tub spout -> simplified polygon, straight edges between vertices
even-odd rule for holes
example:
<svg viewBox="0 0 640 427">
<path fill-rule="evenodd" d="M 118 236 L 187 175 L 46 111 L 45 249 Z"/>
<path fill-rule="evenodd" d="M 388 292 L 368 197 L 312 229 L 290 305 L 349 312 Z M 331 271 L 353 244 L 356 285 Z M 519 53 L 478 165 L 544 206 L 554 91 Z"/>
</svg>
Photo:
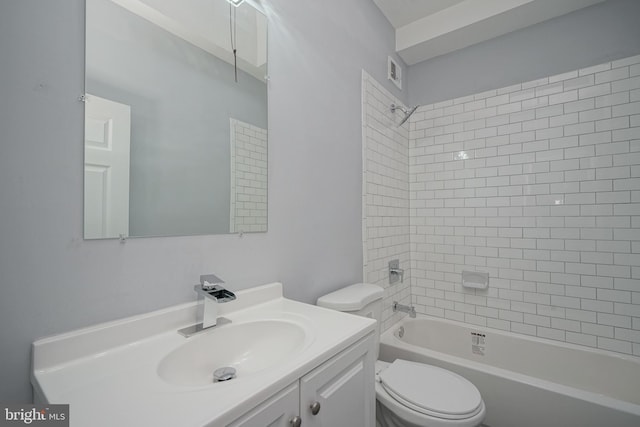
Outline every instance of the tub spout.
<svg viewBox="0 0 640 427">
<path fill-rule="evenodd" d="M 415 308 L 413 305 L 409 306 L 400 304 L 396 301 L 394 301 L 393 304 L 393 312 L 398 312 L 398 311 L 406 313 L 408 313 L 411 318 L 415 318 L 416 317 L 416 313 Z"/>
</svg>

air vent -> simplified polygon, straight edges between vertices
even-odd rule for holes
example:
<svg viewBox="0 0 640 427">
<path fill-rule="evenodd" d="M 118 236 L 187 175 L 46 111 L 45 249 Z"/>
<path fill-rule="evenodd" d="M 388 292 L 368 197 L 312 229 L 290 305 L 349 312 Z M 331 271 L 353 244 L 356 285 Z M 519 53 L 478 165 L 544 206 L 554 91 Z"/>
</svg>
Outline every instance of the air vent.
<svg viewBox="0 0 640 427">
<path fill-rule="evenodd" d="M 400 89 L 402 89 L 402 69 L 394 59 L 389 56 L 388 59 L 388 79 L 392 81 Z"/>
</svg>

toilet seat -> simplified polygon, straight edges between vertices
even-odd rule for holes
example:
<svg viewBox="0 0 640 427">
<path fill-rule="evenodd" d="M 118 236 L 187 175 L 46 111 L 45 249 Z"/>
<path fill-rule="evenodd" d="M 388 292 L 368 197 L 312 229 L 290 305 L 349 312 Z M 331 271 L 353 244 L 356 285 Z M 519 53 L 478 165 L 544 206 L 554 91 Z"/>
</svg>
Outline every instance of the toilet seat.
<svg viewBox="0 0 640 427">
<path fill-rule="evenodd" d="M 385 392 L 401 406 L 427 416 L 443 420 L 460 421 L 475 417 L 485 409 L 480 393 L 474 385 L 464 378 L 452 372 L 430 365 L 398 359 L 390 364 L 378 362 L 377 373 L 378 380 Z"/>
</svg>

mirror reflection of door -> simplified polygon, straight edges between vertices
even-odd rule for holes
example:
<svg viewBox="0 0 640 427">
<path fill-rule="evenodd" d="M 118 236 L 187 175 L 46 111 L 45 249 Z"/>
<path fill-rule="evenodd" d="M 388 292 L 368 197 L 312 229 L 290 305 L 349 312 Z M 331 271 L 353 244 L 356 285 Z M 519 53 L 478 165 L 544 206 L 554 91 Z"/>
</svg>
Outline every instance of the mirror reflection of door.
<svg viewBox="0 0 640 427">
<path fill-rule="evenodd" d="M 87 177 L 85 207 L 87 214 L 85 239 L 131 237 L 225 234 L 230 232 L 230 116 L 267 131 L 267 17 L 247 1 L 237 8 L 222 0 L 86 0 L 85 92 L 130 106 L 130 132 L 129 186 L 121 193 L 115 187 L 115 165 L 103 165 L 92 160 L 88 152 Z M 260 209 L 252 209 L 236 232 L 263 232 L 267 230 L 266 179 Z M 99 147 L 98 153 L 104 156 L 104 121 L 109 115 L 98 111 L 98 116 L 87 118 L 88 150 Z M 116 194 L 122 195 L 121 213 L 128 200 L 128 226 L 113 226 Z M 248 206 L 256 200 L 252 197 L 244 203 Z M 96 106 L 86 102 L 88 110 Z M 265 153 L 264 173 L 267 167 Z"/>
<path fill-rule="evenodd" d="M 85 100 L 85 116 L 84 205 L 85 214 L 84 231 L 85 238 L 98 238 L 127 237 L 129 233 L 129 183 L 131 116 L 130 106 L 87 94 Z"/>
</svg>

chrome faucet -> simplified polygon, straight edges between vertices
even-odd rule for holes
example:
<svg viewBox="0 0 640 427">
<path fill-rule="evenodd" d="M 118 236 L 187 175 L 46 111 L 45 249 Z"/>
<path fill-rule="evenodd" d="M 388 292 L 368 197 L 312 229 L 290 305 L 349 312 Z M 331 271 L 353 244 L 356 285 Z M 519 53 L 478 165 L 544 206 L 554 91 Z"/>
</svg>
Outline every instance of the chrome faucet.
<svg viewBox="0 0 640 427">
<path fill-rule="evenodd" d="M 415 307 L 411 305 L 411 306 L 404 305 L 400 304 L 396 301 L 393 302 L 393 306 L 392 308 L 394 313 L 399 311 L 400 312 L 408 313 L 411 318 L 415 318 L 416 314 Z"/>
<path fill-rule="evenodd" d="M 194 290 L 199 297 L 203 297 L 204 301 L 202 306 L 198 308 L 196 316 L 196 324 L 179 330 L 178 332 L 184 336 L 188 337 L 196 333 L 213 327 L 220 323 L 230 323 L 228 319 L 222 317 L 218 317 L 218 304 L 236 300 L 235 294 L 222 286 L 226 283 L 214 274 L 201 275 L 199 284 L 194 285 Z"/>
</svg>

